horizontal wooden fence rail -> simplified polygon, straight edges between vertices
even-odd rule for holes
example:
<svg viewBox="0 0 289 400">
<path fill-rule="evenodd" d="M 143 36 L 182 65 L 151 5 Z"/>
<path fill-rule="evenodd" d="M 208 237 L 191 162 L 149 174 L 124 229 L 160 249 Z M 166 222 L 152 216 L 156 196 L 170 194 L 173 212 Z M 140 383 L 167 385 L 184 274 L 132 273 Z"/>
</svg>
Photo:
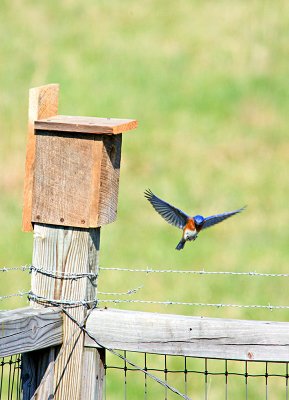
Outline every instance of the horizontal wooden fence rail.
<svg viewBox="0 0 289 400">
<path fill-rule="evenodd" d="M 236 320 L 185 316 L 144 312 L 139 312 L 110 309 L 96 309 L 90 315 L 87 321 L 86 327 L 89 333 L 102 345 L 108 348 L 131 351 L 175 355 L 221 359 L 284 362 L 289 362 L 289 323 L 282 322 Z M 85 341 L 85 346 L 92 347 L 99 347 L 92 339 L 86 336 Z"/>
<path fill-rule="evenodd" d="M 4 357 L 19 353 L 23 353 L 58 345 L 62 343 L 62 313 L 60 309 L 54 308 L 49 308 L 35 309 L 31 307 L 27 307 L 25 308 L 2 312 L 0 312 L 1 335 L 0 338 L 0 357 Z"/>
<path fill-rule="evenodd" d="M 107 348 L 131 351 L 184 356 L 251 361 L 289 362 L 289 323 L 283 322 L 235 320 L 201 317 L 197 317 L 111 309 L 98 309 L 93 310 L 88 318 L 86 328 L 99 344 Z M 58 345 L 62 343 L 62 310 L 54 307 L 38 309 L 28 307 L 22 309 L 0 312 L 1 333 L 0 342 L 0 357 L 4 357 L 19 353 L 23 353 Z M 85 342 L 85 347 L 101 347 L 94 341 L 86 335 Z"/>
</svg>

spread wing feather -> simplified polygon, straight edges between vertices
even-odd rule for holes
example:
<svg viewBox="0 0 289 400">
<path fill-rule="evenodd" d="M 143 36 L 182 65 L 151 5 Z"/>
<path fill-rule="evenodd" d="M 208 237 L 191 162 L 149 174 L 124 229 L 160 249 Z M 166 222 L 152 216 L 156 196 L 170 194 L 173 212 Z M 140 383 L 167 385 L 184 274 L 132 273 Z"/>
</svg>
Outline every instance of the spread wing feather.
<svg viewBox="0 0 289 400">
<path fill-rule="evenodd" d="M 231 212 L 223 212 L 225 213 L 217 214 L 212 216 L 206 217 L 202 226 L 202 229 L 205 229 L 210 227 L 216 224 L 221 222 L 226 219 L 241 212 L 246 208 L 244 207 L 240 208 Z"/>
<path fill-rule="evenodd" d="M 147 199 L 158 213 L 169 223 L 172 225 L 177 227 L 183 229 L 186 224 L 188 216 L 188 215 L 181 210 L 175 207 L 164 201 L 155 195 L 154 195 L 150 189 L 149 189 L 144 192 L 144 194 Z"/>
</svg>

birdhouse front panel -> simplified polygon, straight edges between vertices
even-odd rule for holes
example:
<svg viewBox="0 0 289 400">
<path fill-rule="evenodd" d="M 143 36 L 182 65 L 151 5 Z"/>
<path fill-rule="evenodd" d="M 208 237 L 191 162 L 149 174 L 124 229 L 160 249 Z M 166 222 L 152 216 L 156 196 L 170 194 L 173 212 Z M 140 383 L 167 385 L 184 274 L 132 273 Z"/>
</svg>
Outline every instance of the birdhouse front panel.
<svg viewBox="0 0 289 400">
<path fill-rule="evenodd" d="M 33 190 L 32 217 L 33 222 L 43 223 L 67 226 L 83 227 L 85 228 L 98 226 L 100 177 L 103 152 L 103 141 L 101 135 L 97 136 L 90 134 L 70 134 L 66 132 L 36 131 L 36 153 Z"/>
</svg>

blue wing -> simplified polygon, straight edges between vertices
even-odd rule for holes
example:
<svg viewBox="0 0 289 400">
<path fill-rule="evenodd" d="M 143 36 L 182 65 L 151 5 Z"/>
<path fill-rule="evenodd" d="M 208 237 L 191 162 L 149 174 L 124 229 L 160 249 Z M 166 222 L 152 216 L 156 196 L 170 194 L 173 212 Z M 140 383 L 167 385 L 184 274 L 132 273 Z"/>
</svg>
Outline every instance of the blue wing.
<svg viewBox="0 0 289 400">
<path fill-rule="evenodd" d="M 225 212 L 221 214 L 217 214 L 212 216 L 206 217 L 203 224 L 202 225 L 202 229 L 205 229 L 210 227 L 216 224 L 221 222 L 226 219 L 238 213 L 242 212 L 245 208 L 246 207 L 242 207 L 242 208 L 235 210 L 231 212 Z"/>
<path fill-rule="evenodd" d="M 182 211 L 177 208 L 173 207 L 173 206 L 154 195 L 150 189 L 149 189 L 144 192 L 144 194 L 147 199 L 152 205 L 157 212 L 169 223 L 179 228 L 183 229 L 187 222 L 188 215 L 186 214 Z"/>
</svg>

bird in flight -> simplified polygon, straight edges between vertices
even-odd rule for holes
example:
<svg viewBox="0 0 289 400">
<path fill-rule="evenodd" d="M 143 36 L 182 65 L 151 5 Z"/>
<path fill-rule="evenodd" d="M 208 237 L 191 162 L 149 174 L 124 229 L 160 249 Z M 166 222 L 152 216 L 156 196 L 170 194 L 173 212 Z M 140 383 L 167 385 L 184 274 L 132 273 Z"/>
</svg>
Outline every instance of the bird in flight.
<svg viewBox="0 0 289 400">
<path fill-rule="evenodd" d="M 192 217 L 187 214 L 181 210 L 171 205 L 158 197 L 149 189 L 144 192 L 145 196 L 154 208 L 166 221 L 172 225 L 177 227 L 183 230 L 182 238 L 176 247 L 177 251 L 183 249 L 186 241 L 192 241 L 196 239 L 200 231 L 221 222 L 226 219 L 244 210 L 245 207 L 232 211 L 205 217 L 198 215 Z"/>
</svg>

